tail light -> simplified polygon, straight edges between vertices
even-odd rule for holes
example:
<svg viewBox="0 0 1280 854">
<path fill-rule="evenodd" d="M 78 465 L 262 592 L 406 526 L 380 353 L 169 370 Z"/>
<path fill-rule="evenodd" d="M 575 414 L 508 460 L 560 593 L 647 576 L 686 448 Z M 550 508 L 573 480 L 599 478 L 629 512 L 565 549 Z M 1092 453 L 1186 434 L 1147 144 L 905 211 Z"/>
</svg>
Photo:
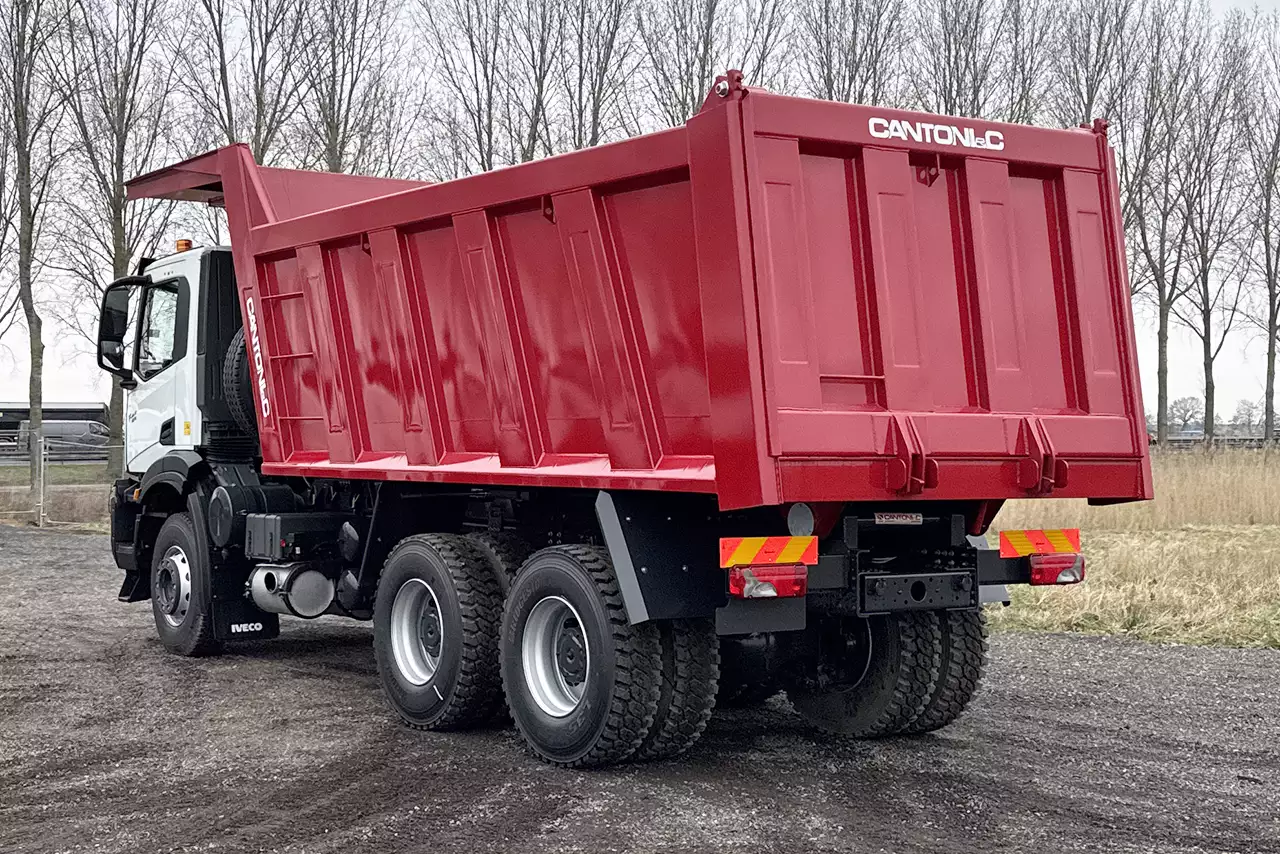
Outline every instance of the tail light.
<svg viewBox="0 0 1280 854">
<path fill-rule="evenodd" d="M 807 567 L 803 565 L 758 565 L 754 566 L 734 566 L 728 572 L 729 595 L 740 599 L 801 597 L 807 593 Z"/>
<path fill-rule="evenodd" d="M 1030 585 L 1062 585 L 1079 583 L 1085 579 L 1085 557 L 1078 553 L 1033 554 L 1028 558 L 1030 565 Z"/>
</svg>

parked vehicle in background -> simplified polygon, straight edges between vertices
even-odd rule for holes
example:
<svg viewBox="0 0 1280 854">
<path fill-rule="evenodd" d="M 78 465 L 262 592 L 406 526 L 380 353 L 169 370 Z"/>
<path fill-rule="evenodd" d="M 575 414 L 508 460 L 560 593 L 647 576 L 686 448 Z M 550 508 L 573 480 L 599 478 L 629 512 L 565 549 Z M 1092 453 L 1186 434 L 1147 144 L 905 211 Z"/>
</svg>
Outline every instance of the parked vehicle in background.
<svg viewBox="0 0 1280 854">
<path fill-rule="evenodd" d="M 980 602 L 1009 584 L 1070 584 L 1084 577 L 1077 531 L 1006 532 L 995 550 L 983 536 L 1004 499 L 1070 497 L 1115 503 L 1152 495 L 1113 162 L 1104 128 L 1051 130 L 783 97 L 746 87 L 730 72 L 684 127 L 438 185 L 258 167 L 245 146 L 224 148 L 131 181 L 129 195 L 225 205 L 233 246 L 182 250 L 110 285 L 103 300 L 98 361 L 127 387 L 128 476 L 115 485 L 111 535 L 125 602 L 150 599 L 162 642 L 179 655 L 212 654 L 225 642 L 276 635 L 279 615 L 372 618 L 378 667 L 389 704 L 407 724 L 429 730 L 483 725 L 507 707 L 531 750 L 556 765 L 584 766 L 675 755 L 696 742 L 716 701 L 745 702 L 784 688 L 797 711 L 822 731 L 861 737 L 930 732 L 962 712 L 979 681 L 987 652 Z"/>
<path fill-rule="evenodd" d="M 109 439 L 109 428 L 100 422 L 91 420 L 47 420 L 42 422 L 42 432 L 45 439 L 47 459 L 55 461 L 106 459 Z M 0 451 L 6 454 L 24 456 L 38 449 L 30 428 L 30 420 L 22 420 L 17 431 L 8 435 L 7 440 L 0 436 Z"/>
</svg>

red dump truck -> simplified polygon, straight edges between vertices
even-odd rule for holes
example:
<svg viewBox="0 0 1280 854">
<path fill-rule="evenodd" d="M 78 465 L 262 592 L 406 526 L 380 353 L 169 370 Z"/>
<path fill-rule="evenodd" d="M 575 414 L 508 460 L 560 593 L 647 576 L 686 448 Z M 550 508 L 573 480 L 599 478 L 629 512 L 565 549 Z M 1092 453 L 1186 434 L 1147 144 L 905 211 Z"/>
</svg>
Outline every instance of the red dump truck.
<svg viewBox="0 0 1280 854">
<path fill-rule="evenodd" d="M 440 184 L 261 168 L 244 145 L 224 148 L 131 181 L 128 195 L 225 206 L 232 248 L 180 248 L 106 289 L 98 361 L 127 387 L 128 476 L 114 486 L 111 539 L 126 602 L 150 600 L 163 645 L 181 655 L 211 654 L 229 641 L 275 637 L 281 616 L 372 619 L 376 661 L 390 706 L 410 725 L 431 730 L 482 725 L 507 709 L 532 751 L 556 765 L 584 766 L 675 755 L 697 741 L 716 702 L 745 702 L 783 690 L 799 714 L 823 732 L 861 737 L 930 732 L 954 720 L 976 689 L 987 653 L 981 606 L 1012 584 L 1068 584 L 1084 577 L 1076 531 L 1012 532 L 990 549 L 983 536 L 1005 499 L 1073 497 L 1106 503 L 1150 498 L 1152 488 L 1137 373 L 1115 169 L 1104 126 L 1052 130 L 792 98 L 747 88 L 730 72 L 683 127 Z"/>
</svg>

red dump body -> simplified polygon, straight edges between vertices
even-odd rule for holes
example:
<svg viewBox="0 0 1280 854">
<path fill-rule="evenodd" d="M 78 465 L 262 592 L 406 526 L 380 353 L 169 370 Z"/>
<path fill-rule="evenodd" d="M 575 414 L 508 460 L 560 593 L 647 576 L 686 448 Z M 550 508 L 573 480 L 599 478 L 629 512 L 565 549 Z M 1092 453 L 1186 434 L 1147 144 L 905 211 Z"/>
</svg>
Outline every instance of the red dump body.
<svg viewBox="0 0 1280 854">
<path fill-rule="evenodd" d="M 715 97 L 684 127 L 436 185 L 262 168 L 243 145 L 225 148 L 132 181 L 129 196 L 195 199 L 225 204 L 250 341 L 256 328 L 264 372 L 258 411 L 264 471 L 269 474 L 443 482 L 711 492 L 725 509 L 797 501 L 1015 498 L 1047 495 L 1121 500 L 1151 497 L 1151 486 L 1113 161 L 1103 130 L 1048 130 L 793 98 L 734 87 L 725 98 Z"/>
</svg>

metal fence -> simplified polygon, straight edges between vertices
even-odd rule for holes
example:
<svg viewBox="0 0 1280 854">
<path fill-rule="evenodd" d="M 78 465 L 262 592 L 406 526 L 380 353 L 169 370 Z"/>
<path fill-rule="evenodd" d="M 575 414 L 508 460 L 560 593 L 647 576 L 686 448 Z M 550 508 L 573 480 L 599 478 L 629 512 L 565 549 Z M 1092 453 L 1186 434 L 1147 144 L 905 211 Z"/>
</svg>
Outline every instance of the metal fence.
<svg viewBox="0 0 1280 854">
<path fill-rule="evenodd" d="M 10 474 L 4 480 L 6 495 L 0 516 L 29 520 L 40 527 L 83 523 L 91 519 L 105 517 L 110 484 L 123 472 L 110 471 L 108 462 L 114 450 L 123 462 L 125 446 L 94 444 L 45 437 L 38 431 L 29 437 L 13 435 L 0 433 L 0 466 Z M 34 480 L 25 476 L 34 457 L 37 465 Z"/>
</svg>

